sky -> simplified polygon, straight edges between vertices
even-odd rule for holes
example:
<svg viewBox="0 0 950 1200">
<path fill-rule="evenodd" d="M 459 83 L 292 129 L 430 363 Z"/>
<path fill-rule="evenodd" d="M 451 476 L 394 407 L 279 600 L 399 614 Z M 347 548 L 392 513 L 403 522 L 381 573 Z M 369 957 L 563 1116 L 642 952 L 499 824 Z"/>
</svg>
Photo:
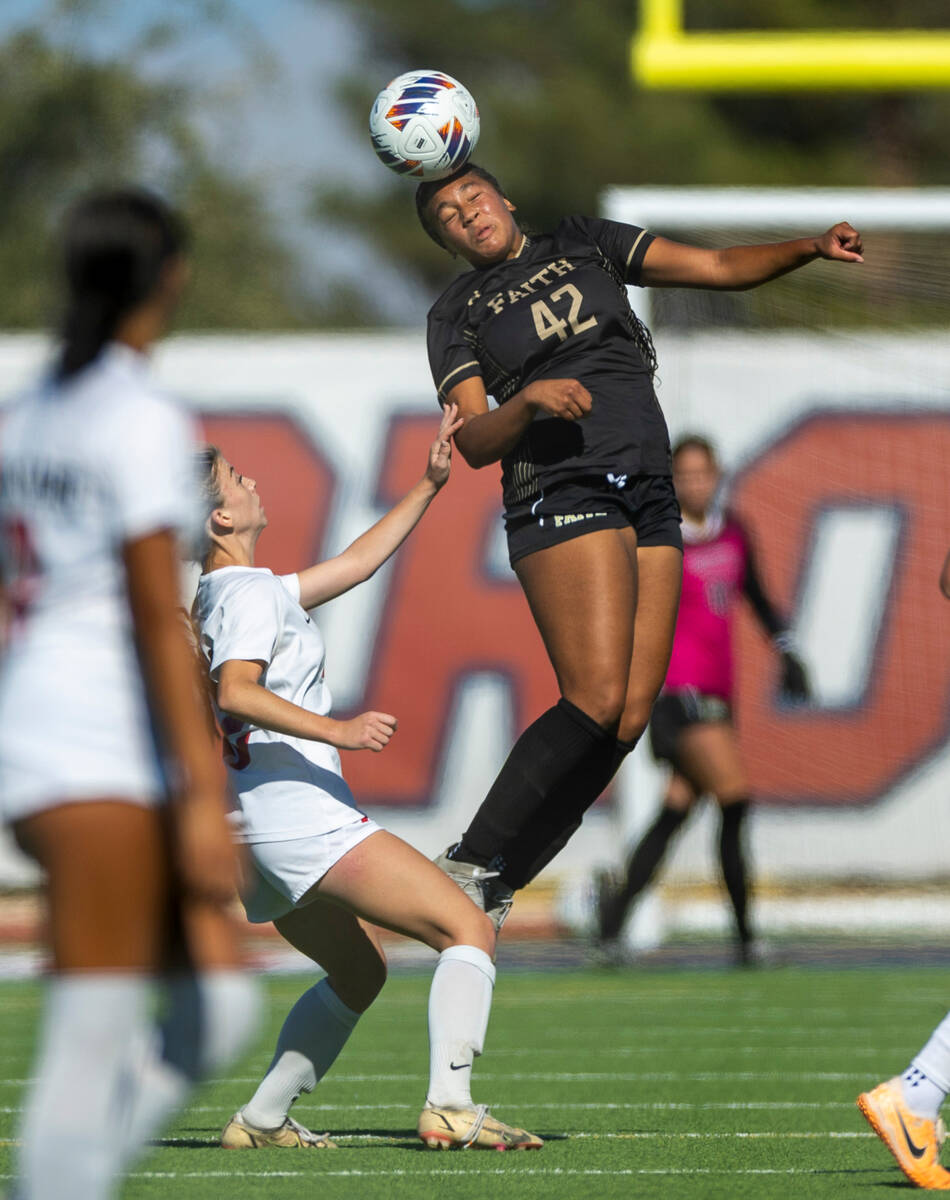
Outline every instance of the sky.
<svg viewBox="0 0 950 1200">
<path fill-rule="evenodd" d="M 21 27 L 41 23 L 47 35 L 105 59 L 120 56 L 131 48 L 148 28 L 165 19 L 187 24 L 189 35 L 145 55 L 146 70 L 158 77 L 180 79 L 199 85 L 202 96 L 200 125 L 212 154 L 232 170 L 258 181 L 285 238 L 298 253 L 302 274 L 309 288 L 319 295 L 335 278 L 372 275 L 386 286 L 373 288 L 376 295 L 387 297 L 387 315 L 396 322 L 416 322 L 425 316 L 426 298 L 410 287 L 354 234 L 316 221 L 307 213 L 316 180 L 372 185 L 382 168 L 374 156 L 365 126 L 356 129 L 334 99 L 334 87 L 341 77 L 359 67 L 365 46 L 345 0 L 66 0 L 1 0 L 0 5 L 0 39 Z"/>
</svg>

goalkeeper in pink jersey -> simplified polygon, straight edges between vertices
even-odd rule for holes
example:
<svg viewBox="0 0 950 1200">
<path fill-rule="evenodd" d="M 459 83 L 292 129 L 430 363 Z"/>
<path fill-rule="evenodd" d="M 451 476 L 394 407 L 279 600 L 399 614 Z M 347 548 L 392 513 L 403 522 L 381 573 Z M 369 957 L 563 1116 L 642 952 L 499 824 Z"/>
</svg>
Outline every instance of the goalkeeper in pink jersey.
<svg viewBox="0 0 950 1200">
<path fill-rule="evenodd" d="M 719 845 L 723 879 L 734 911 L 738 962 L 752 964 L 762 955 L 750 925 L 748 910 L 749 885 L 742 830 L 749 805 L 749 788 L 732 719 L 733 676 L 732 630 L 737 598 L 745 596 L 782 658 L 782 692 L 792 702 L 805 702 L 809 695 L 805 669 L 793 652 L 784 621 L 763 591 L 747 533 L 735 517 L 715 503 L 721 477 L 713 446 L 705 438 L 692 435 L 681 438 L 673 448 L 673 481 L 681 509 L 684 550 L 683 584 L 670 664 L 663 689 L 654 706 L 649 728 L 653 756 L 670 764 L 672 771 L 660 812 L 631 855 L 623 882 L 601 879 L 598 910 L 601 943 L 612 956 L 630 905 L 652 878 L 672 838 L 699 797 L 709 793 L 722 809 Z"/>
</svg>

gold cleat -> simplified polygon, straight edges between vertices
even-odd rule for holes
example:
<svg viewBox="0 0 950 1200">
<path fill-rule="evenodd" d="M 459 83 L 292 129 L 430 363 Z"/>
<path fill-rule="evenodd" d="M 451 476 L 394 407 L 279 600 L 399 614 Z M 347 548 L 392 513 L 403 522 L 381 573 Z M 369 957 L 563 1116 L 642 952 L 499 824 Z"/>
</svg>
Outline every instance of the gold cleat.
<svg viewBox="0 0 950 1200">
<path fill-rule="evenodd" d="M 472 902 L 489 916 L 497 933 L 501 929 L 512 907 L 514 891 L 500 880 L 499 871 L 458 860 L 449 857 L 451 846 L 432 861 L 456 883 Z"/>
<path fill-rule="evenodd" d="M 418 1134 L 427 1148 L 439 1150 L 460 1149 L 529 1150 L 540 1149 L 543 1145 L 542 1139 L 522 1129 L 507 1125 L 492 1116 L 484 1104 L 470 1110 L 431 1107 L 427 1105 L 421 1113 L 418 1124 Z"/>
<path fill-rule="evenodd" d="M 857 1098 L 857 1106 L 892 1154 L 906 1177 L 918 1187 L 935 1190 L 950 1190 L 950 1173 L 940 1164 L 939 1155 L 946 1133 L 942 1120 L 933 1121 L 913 1115 L 905 1104 L 900 1077 L 894 1077 Z"/>
<path fill-rule="evenodd" d="M 243 1115 L 239 1110 L 228 1123 L 222 1133 L 221 1146 L 227 1149 L 258 1149 L 271 1147 L 311 1149 L 334 1149 L 338 1147 L 326 1134 L 319 1135 L 310 1131 L 288 1116 L 281 1126 L 271 1130 L 254 1127 L 244 1120 Z"/>
</svg>

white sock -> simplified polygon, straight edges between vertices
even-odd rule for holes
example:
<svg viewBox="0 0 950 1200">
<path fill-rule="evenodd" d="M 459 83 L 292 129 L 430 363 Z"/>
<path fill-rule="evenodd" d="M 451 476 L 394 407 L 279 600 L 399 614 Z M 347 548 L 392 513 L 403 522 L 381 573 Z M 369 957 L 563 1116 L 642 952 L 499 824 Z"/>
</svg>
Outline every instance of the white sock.
<svg viewBox="0 0 950 1200">
<path fill-rule="evenodd" d="M 104 1200 L 114 1194 L 114 1184 L 121 1165 L 121 1118 L 128 1105 L 126 1065 L 131 1048 L 142 1040 L 147 1026 L 148 978 L 139 974 L 93 972 L 53 977 L 48 986 L 41 1046 L 21 1134 L 19 1195 L 24 1200 Z"/>
<path fill-rule="evenodd" d="M 241 1110 L 248 1123 L 259 1129 L 275 1129 L 284 1123 L 291 1106 L 301 1093 L 310 1093 L 336 1059 L 361 1016 L 342 1003 L 325 977 L 302 995 L 288 1014 L 280 1032 L 274 1056 L 267 1073 L 251 1100 Z"/>
<path fill-rule="evenodd" d="M 128 1169 L 143 1154 L 150 1140 L 158 1135 L 174 1114 L 183 1106 L 192 1086 L 192 1080 L 163 1057 L 163 1038 L 161 1029 L 152 1026 L 128 1056 L 125 1068 L 129 1082 L 128 1091 L 130 1102 L 123 1124 L 121 1158 L 123 1168 Z"/>
<path fill-rule="evenodd" d="M 202 1049 L 199 1061 L 199 1072 L 202 1077 L 211 1075 L 229 1064 L 243 1051 L 258 1028 L 261 1015 L 261 997 L 256 981 L 241 970 L 218 969 L 202 972 L 199 977 L 207 1018 L 204 1024 Z"/>
<path fill-rule="evenodd" d="M 129 1063 L 134 1095 L 128 1114 L 123 1139 L 123 1162 L 132 1161 L 181 1106 L 196 1080 L 222 1068 L 241 1051 L 258 1022 L 260 1006 L 257 985 L 248 975 L 236 970 L 215 970 L 197 974 L 179 973 L 167 981 L 166 997 L 167 1007 L 161 1027 L 135 1049 Z"/>
<path fill-rule="evenodd" d="M 948 1014 L 937 1027 L 926 1044 L 902 1076 L 902 1089 L 905 1102 L 914 1115 L 934 1121 L 950 1089 L 950 1014 Z"/>
<path fill-rule="evenodd" d="M 472 1062 L 482 1052 L 491 1006 L 495 969 L 490 957 L 483 951 L 473 946 L 457 945 L 442 952 L 434 973 L 430 990 L 428 1014 L 430 1050 L 430 1075 L 427 1104 L 437 1107 L 469 1109 L 474 1107 L 471 1095 Z"/>
</svg>

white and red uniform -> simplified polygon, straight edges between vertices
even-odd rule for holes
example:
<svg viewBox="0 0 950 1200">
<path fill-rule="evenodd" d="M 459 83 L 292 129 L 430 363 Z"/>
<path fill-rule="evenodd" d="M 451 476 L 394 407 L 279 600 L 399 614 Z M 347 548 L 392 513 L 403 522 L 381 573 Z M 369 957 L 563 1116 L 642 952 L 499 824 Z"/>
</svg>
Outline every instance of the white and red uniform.
<svg viewBox="0 0 950 1200">
<path fill-rule="evenodd" d="M 191 419 L 149 381 L 144 358 L 128 347 L 111 343 L 90 366 L 62 384 L 47 378 L 4 413 L 0 446 L 0 548 L 5 586 L 13 611 L 9 642 L 0 671 L 0 815 L 9 822 L 59 803 L 105 797 L 151 803 L 165 796 L 165 781 L 134 644 L 122 555 L 125 544 L 166 528 L 191 538 L 199 527 L 200 511 L 194 474 L 195 430 Z"/>
<path fill-rule="evenodd" d="M 328 743 L 290 736 L 241 722 L 219 711 L 218 715 L 226 740 L 226 759 L 236 805 L 232 817 L 237 838 L 249 844 L 258 877 L 244 898 L 250 919 L 265 922 L 289 910 L 338 858 L 379 827 L 357 809 L 352 793 L 342 777 L 339 753 Z M 333 699 L 325 681 L 325 646 L 318 626 L 300 605 L 298 575 L 277 576 L 266 568 L 222 567 L 200 577 L 195 606 L 202 648 L 215 681 L 223 664 L 230 660 L 255 661 L 265 664 L 259 683 L 278 696 L 313 713 L 328 717 Z"/>
</svg>

